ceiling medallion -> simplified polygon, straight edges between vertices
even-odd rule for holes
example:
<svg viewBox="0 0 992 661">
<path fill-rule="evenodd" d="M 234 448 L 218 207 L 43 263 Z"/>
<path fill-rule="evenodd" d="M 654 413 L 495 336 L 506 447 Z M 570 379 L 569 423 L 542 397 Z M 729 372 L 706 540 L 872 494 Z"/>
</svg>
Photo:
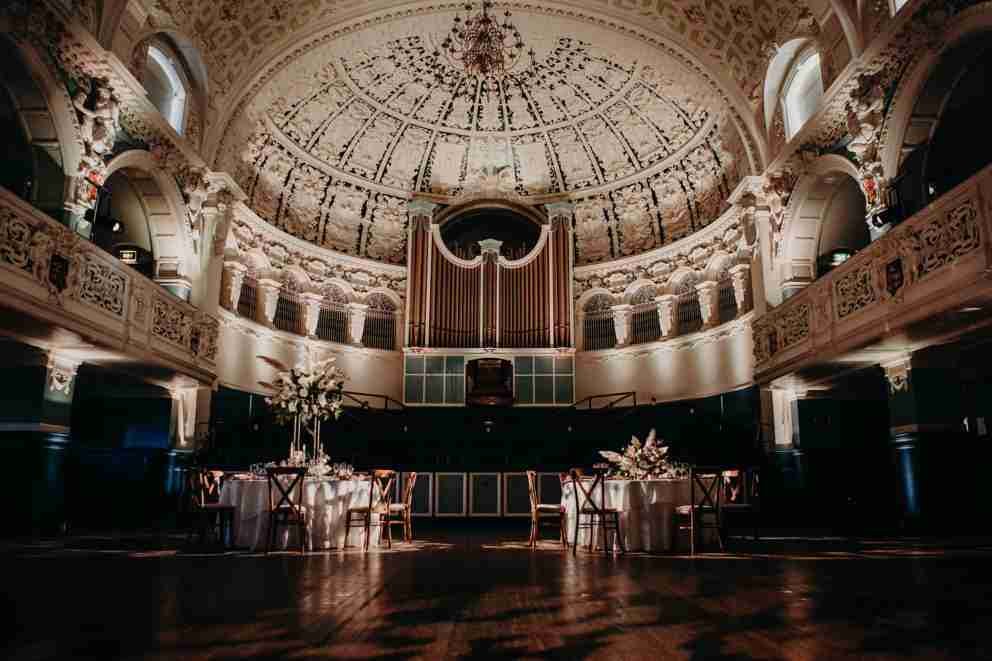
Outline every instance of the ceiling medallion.
<svg viewBox="0 0 992 661">
<path fill-rule="evenodd" d="M 520 32 L 511 21 L 512 13 L 508 10 L 504 11 L 502 21 L 493 10 L 494 2 L 483 0 L 480 8 L 473 13 L 474 3 L 468 2 L 463 7 L 469 15 L 464 19 L 456 13 L 453 26 L 440 45 L 440 49 L 434 51 L 432 66 L 434 76 L 439 83 L 452 83 L 452 71 L 440 61 L 443 54 L 451 61 L 462 64 L 465 76 L 482 80 L 495 84 L 507 78 L 529 72 L 514 72 L 524 53 L 524 45 Z M 534 52 L 531 48 L 527 52 L 533 68 Z"/>
</svg>

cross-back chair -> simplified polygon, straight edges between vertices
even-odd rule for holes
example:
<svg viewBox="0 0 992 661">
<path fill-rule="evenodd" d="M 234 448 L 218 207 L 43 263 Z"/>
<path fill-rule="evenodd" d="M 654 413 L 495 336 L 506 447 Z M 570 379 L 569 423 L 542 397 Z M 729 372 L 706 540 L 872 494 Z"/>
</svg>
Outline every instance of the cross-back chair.
<svg viewBox="0 0 992 661">
<path fill-rule="evenodd" d="M 269 510 L 269 534 L 266 552 L 270 551 L 275 542 L 278 526 L 297 528 L 300 544 L 300 553 L 306 553 L 306 536 L 308 531 L 307 512 L 303 504 L 303 490 L 307 469 L 303 467 L 267 467 Z"/>
<path fill-rule="evenodd" d="M 578 544 L 578 534 L 580 529 L 589 529 L 588 550 L 592 551 L 596 540 L 597 524 L 602 525 L 605 547 L 611 530 L 614 534 L 614 545 L 609 548 L 619 547 L 621 553 L 626 553 L 620 527 L 620 509 L 606 507 L 605 494 L 605 473 L 597 470 L 591 479 L 579 468 L 573 468 L 568 471 L 576 504 L 576 517 L 574 529 L 572 550 L 575 555 Z M 596 491 L 599 491 L 599 503 L 596 502 Z"/>
<path fill-rule="evenodd" d="M 192 518 L 192 523 L 187 539 L 187 543 L 191 542 L 194 536 L 198 536 L 200 544 L 206 545 L 214 535 L 221 546 L 227 546 L 227 541 L 233 537 L 233 525 L 235 513 L 235 506 L 220 504 L 220 486 L 224 471 L 214 471 L 201 467 L 190 467 L 186 472 L 186 485 L 187 507 Z"/>
<path fill-rule="evenodd" d="M 398 525 L 402 524 L 403 528 L 403 538 L 405 542 L 412 542 L 412 502 L 413 492 L 417 478 L 417 472 L 411 472 L 406 474 L 406 481 L 403 486 L 400 503 L 390 503 L 390 513 L 389 526 Z M 394 514 L 399 518 L 392 518 Z"/>
<path fill-rule="evenodd" d="M 536 546 L 540 527 L 543 522 L 557 523 L 560 540 L 564 548 L 568 548 L 565 510 L 563 504 L 543 504 L 539 502 L 536 471 L 528 470 L 526 472 L 531 510 L 531 526 L 529 540 L 529 544 L 532 548 Z M 558 520 L 553 521 L 552 516 Z"/>
<path fill-rule="evenodd" d="M 724 547 L 721 526 L 721 499 L 723 488 L 722 467 L 693 466 L 690 469 L 690 505 L 677 507 L 675 512 L 680 519 L 678 530 L 688 530 L 690 542 L 690 554 L 695 554 L 697 544 L 702 537 L 705 530 L 714 530 L 719 549 L 723 551 Z"/>
<path fill-rule="evenodd" d="M 379 542 L 381 546 L 384 528 L 387 548 L 391 548 L 390 508 L 392 497 L 392 492 L 396 474 L 394 470 L 380 469 L 373 471 L 369 484 L 368 506 L 349 507 L 347 512 L 345 546 L 352 526 L 361 525 L 365 533 L 363 551 L 367 552 L 373 523 L 379 527 Z"/>
<path fill-rule="evenodd" d="M 759 540 L 760 512 L 760 472 L 757 467 L 751 466 L 724 471 L 722 475 L 723 483 L 721 510 L 721 521 L 724 531 L 728 530 L 730 523 L 736 524 L 742 520 L 748 520 L 755 541 Z"/>
</svg>

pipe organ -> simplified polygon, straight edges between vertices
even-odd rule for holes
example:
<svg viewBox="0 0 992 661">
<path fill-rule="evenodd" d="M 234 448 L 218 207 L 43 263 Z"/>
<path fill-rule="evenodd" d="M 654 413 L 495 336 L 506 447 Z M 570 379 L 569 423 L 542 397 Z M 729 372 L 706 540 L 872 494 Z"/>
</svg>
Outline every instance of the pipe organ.
<svg viewBox="0 0 992 661">
<path fill-rule="evenodd" d="M 434 204 L 416 199 L 410 205 L 408 256 L 409 273 L 406 342 L 409 347 L 469 348 L 566 348 L 572 346 L 571 272 L 572 254 L 571 205 L 566 203 L 548 205 L 550 221 L 542 226 L 536 246 L 520 259 L 510 260 L 500 255 L 500 240 L 480 240 L 482 254 L 470 260 L 462 259 L 451 252 L 442 239 L 440 226 L 433 222 Z"/>
</svg>

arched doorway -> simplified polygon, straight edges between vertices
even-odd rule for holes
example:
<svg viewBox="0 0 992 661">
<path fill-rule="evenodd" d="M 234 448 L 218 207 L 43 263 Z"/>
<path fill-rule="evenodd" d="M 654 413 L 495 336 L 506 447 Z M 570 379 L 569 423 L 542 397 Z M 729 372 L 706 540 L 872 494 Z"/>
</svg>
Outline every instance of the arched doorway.
<svg viewBox="0 0 992 661">
<path fill-rule="evenodd" d="M 992 69 L 992 43 L 989 30 L 983 30 L 967 37 L 939 57 L 915 101 L 899 148 L 901 159 L 892 186 L 899 219 L 909 217 L 930 202 L 967 179 L 992 161 L 992 135 L 982 129 L 992 104 Z"/>
<path fill-rule="evenodd" d="M 16 46 L 7 39 L 0 38 L 0 130 L 6 138 L 0 150 L 0 185 L 54 218 L 61 218 L 65 183 L 62 148 L 55 119 L 48 108 L 46 95 L 35 80 Z"/>
</svg>

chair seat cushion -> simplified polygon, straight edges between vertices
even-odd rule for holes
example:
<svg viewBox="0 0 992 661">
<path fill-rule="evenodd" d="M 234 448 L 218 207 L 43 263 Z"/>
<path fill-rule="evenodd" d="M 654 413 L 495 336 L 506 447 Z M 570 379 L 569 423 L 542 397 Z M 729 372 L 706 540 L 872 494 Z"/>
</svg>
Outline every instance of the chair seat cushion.
<svg viewBox="0 0 992 661">
<path fill-rule="evenodd" d="M 401 503 L 394 503 L 389 505 L 390 511 L 404 511 L 408 509 L 408 505 Z"/>
<path fill-rule="evenodd" d="M 217 503 L 208 503 L 201 506 L 203 510 L 214 511 L 231 511 L 233 512 L 236 508 L 232 505 L 224 505 Z"/>
<path fill-rule="evenodd" d="M 544 512 L 559 513 L 561 510 L 561 506 L 554 504 L 538 504 L 536 509 L 540 512 Z"/>
</svg>

